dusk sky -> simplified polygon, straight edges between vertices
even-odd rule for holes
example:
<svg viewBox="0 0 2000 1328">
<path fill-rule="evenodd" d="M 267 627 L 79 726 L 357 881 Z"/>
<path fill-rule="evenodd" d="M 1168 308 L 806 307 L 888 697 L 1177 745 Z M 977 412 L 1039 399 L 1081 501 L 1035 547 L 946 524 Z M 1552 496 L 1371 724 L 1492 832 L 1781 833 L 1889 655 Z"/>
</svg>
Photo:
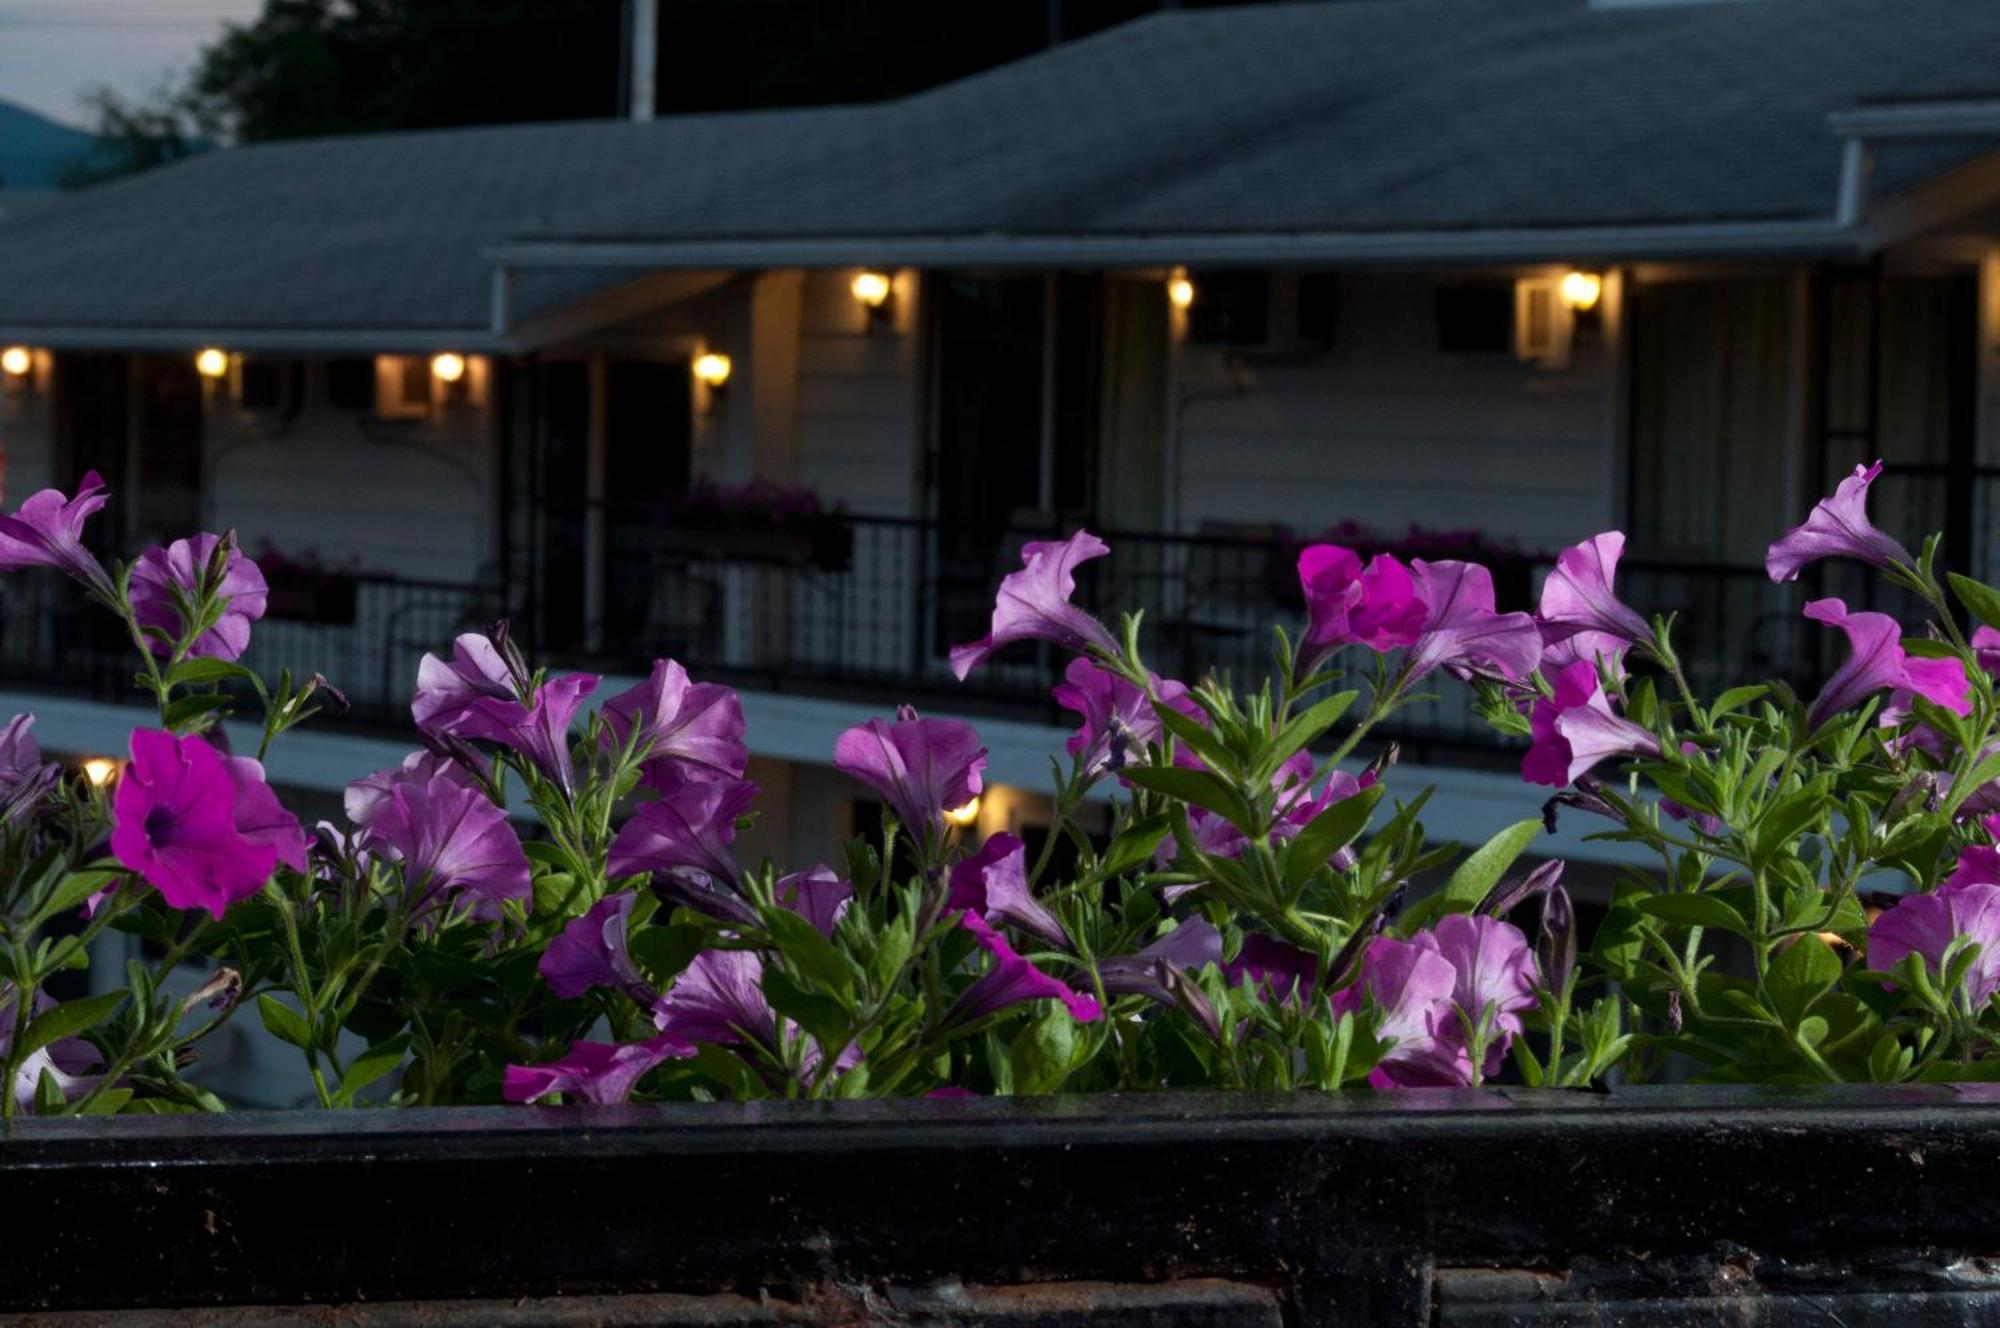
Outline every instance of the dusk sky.
<svg viewBox="0 0 2000 1328">
<path fill-rule="evenodd" d="M 88 120 L 79 99 L 92 88 L 106 85 L 127 96 L 143 96 L 170 75 L 186 71 L 198 51 L 225 20 L 249 19 L 262 9 L 262 0 L 0 0 L 0 97 L 75 125 Z"/>
</svg>

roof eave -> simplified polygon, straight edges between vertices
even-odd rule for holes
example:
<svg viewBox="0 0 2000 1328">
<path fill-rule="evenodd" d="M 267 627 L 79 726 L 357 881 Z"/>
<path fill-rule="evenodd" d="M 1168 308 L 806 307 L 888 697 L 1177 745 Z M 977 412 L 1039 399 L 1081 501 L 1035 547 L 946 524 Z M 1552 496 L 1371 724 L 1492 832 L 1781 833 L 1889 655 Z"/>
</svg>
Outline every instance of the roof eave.
<svg viewBox="0 0 2000 1328">
<path fill-rule="evenodd" d="M 512 338 L 495 336 L 487 329 L 447 328 L 234 328 L 224 325 L 195 328 L 0 321 L 0 343 L 27 343 L 53 350 L 87 351 L 188 352 L 211 346 L 252 353 L 355 355 L 386 353 L 421 353 L 446 350 L 477 353 L 507 353 L 517 349 Z"/>
</svg>

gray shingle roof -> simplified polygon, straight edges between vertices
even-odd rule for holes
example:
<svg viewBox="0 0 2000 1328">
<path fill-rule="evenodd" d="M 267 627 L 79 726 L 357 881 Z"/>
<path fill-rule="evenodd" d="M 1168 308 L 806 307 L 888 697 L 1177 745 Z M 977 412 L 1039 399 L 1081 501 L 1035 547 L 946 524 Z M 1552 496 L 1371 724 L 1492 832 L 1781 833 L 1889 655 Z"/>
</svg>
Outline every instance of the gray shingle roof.
<svg viewBox="0 0 2000 1328">
<path fill-rule="evenodd" d="M 1596 10 L 1579 0 L 1356 0 L 1163 14 L 928 93 L 874 106 L 368 136 L 234 149 L 115 184 L 0 228 L 0 328 L 307 328 L 411 334 L 483 327 L 489 310 L 490 248 L 512 242 L 671 242 L 990 236 L 1164 237 L 1531 229 L 1831 219 L 1842 149 L 1828 112 L 1873 103 L 2000 94 L 2000 4 L 1989 0 L 1783 0 Z M 1987 143 L 1902 146 L 1883 155 L 1877 187 L 1900 188 L 1979 154 Z M 602 272 L 523 282 L 517 296 L 551 306 L 611 279 Z"/>
</svg>

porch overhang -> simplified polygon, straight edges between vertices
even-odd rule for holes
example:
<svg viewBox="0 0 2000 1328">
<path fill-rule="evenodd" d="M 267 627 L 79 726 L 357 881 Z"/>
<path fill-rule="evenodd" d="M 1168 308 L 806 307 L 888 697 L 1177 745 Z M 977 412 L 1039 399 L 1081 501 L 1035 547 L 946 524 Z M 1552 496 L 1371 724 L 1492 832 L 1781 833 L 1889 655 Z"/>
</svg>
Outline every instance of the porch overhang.
<svg viewBox="0 0 2000 1328">
<path fill-rule="evenodd" d="M 0 343 L 26 343 L 51 350 L 180 353 L 212 346 L 253 353 L 355 355 L 438 352 L 508 353 L 519 349 L 513 338 L 494 335 L 489 328 L 316 328 L 307 326 L 276 328 L 234 328 L 227 326 L 182 327 L 0 323 Z"/>
</svg>

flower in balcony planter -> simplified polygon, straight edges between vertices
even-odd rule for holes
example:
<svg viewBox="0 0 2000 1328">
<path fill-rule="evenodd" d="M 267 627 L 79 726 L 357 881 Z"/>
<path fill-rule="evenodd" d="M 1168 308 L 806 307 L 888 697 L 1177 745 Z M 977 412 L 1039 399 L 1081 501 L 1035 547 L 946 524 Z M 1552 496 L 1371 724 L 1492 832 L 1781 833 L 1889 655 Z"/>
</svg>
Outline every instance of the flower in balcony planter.
<svg viewBox="0 0 2000 1328">
<path fill-rule="evenodd" d="M 606 896 L 580 917 L 571 920 L 545 950 L 537 966 L 544 981 L 559 998 L 572 999 L 599 987 L 623 991 L 641 1004 L 649 1005 L 657 997 L 629 955 L 628 940 L 631 916 L 637 895 L 628 890 Z"/>
<path fill-rule="evenodd" d="M 808 870 L 780 877 L 774 884 L 774 897 L 777 902 L 803 917 L 825 936 L 831 937 L 851 904 L 854 896 L 853 886 L 822 863 Z"/>
<path fill-rule="evenodd" d="M 643 766 L 643 781 L 664 792 L 687 780 L 731 780 L 743 777 L 748 761 L 743 712 L 737 693 L 724 685 L 693 683 L 683 667 L 673 660 L 656 660 L 648 679 L 604 703 L 601 713 L 613 738 L 622 743 L 629 740 L 635 722 L 647 751 Z"/>
<path fill-rule="evenodd" d="M 730 849 L 735 837 L 737 819 L 747 811 L 757 795 L 757 785 L 748 781 L 691 783 L 653 802 L 642 804 L 619 831 L 611 846 L 607 870 L 613 880 L 646 873 L 674 876 L 695 872 L 698 884 L 717 883 L 734 887 L 739 874 Z"/>
<path fill-rule="evenodd" d="M 525 710 L 519 695 L 527 683 L 488 636 L 467 632 L 454 639 L 450 662 L 426 652 L 419 664 L 417 690 L 412 701 L 412 714 L 417 730 L 427 735 L 448 735 L 494 740 L 520 722 Z"/>
<path fill-rule="evenodd" d="M 554 1093 L 561 1093 L 588 1104 L 615 1105 L 627 1102 L 633 1089 L 648 1072 L 667 1060 L 694 1056 L 695 1048 L 667 1034 L 649 1039 L 620 1044 L 577 1041 L 561 1059 L 537 1065 L 508 1065 L 503 1076 L 502 1095 L 506 1102 L 528 1104 Z"/>
<path fill-rule="evenodd" d="M 1077 1022 L 1094 1022 L 1103 1016 L 1097 1001 L 1036 968 L 1028 959 L 1015 951 L 1002 935 L 974 913 L 967 912 L 960 915 L 960 925 L 971 931 L 978 945 L 992 956 L 991 968 L 960 995 L 944 1019 L 947 1027 L 960 1027 L 1021 1003 L 1050 999 L 1059 1000 Z"/>
<path fill-rule="evenodd" d="M 1850 638 L 1851 654 L 1828 680 L 1809 710 L 1809 723 L 1814 729 L 1878 691 L 1891 688 L 1906 691 L 1963 716 L 1970 713 L 1969 682 L 1960 659 L 1922 659 L 1907 655 L 1901 645 L 1902 629 L 1894 618 L 1877 612 L 1849 612 L 1842 599 L 1829 598 L 1808 602 L 1803 611 L 1806 617 L 1841 629 Z"/>
<path fill-rule="evenodd" d="M 1317 956 L 1301 948 L 1262 933 L 1246 931 L 1237 955 L 1223 966 L 1224 978 L 1234 988 L 1247 981 L 1267 1000 L 1282 1004 L 1311 997 L 1318 984 L 1319 964 Z"/>
<path fill-rule="evenodd" d="M 2000 630 L 1981 624 L 1976 627 L 1969 640 L 1978 666 L 1990 675 L 2000 677 Z"/>
<path fill-rule="evenodd" d="M 867 785 L 888 805 L 910 835 L 926 845 L 936 843 L 946 811 L 963 806 L 982 792 L 987 753 L 972 726 L 956 720 L 920 718 L 914 708 L 903 706 L 893 723 L 876 719 L 844 731 L 835 742 L 833 767 Z"/>
<path fill-rule="evenodd" d="M 568 796 L 575 792 L 571 731 L 583 700 L 595 690 L 600 678 L 587 674 L 568 674 L 543 680 L 518 724 L 496 739 L 530 761 Z"/>
<path fill-rule="evenodd" d="M 1165 731 L 1146 692 L 1125 678 L 1104 669 L 1087 658 L 1078 657 L 1067 665 L 1064 682 L 1052 689 L 1052 697 L 1059 705 L 1081 716 L 1083 723 L 1064 745 L 1088 777 L 1117 772 L 1129 764 L 1143 760 L 1147 746 L 1161 742 Z M 1190 697 L 1184 683 L 1155 677 L 1154 690 L 1161 704 L 1202 722 L 1207 716 Z"/>
<path fill-rule="evenodd" d="M 108 604 L 116 600 L 116 590 L 100 562 L 81 544 L 83 522 L 106 505 L 106 487 L 95 470 L 84 475 L 72 499 L 52 487 L 29 496 L 12 515 L 0 515 L 0 572 L 36 566 L 56 567 L 84 584 Z"/>
<path fill-rule="evenodd" d="M 1214 1032 L 1217 1021 L 1204 996 L 1181 979 L 1187 974 L 1222 962 L 1223 939 L 1219 930 L 1205 918 L 1191 916 L 1132 954 L 1100 959 L 1096 965 L 1098 979 L 1108 995 L 1139 994 L 1171 1008 L 1185 1008 L 1191 997 L 1200 1002 L 1191 1012 Z M 1080 987 L 1085 978 L 1074 979 Z"/>
<path fill-rule="evenodd" d="M 1461 1086 L 1475 1082 L 1471 1054 L 1473 1029 L 1484 1048 L 1479 1077 L 1497 1072 L 1512 1038 L 1522 1033 L 1521 1011 L 1534 1007 L 1539 973 L 1531 946 L 1516 926 L 1489 916 L 1453 912 L 1407 940 L 1377 936 L 1363 952 L 1360 981 L 1334 994 L 1335 1013 L 1359 1009 L 1365 992 L 1380 1013 L 1379 1036 L 1394 1043 L 1370 1076 L 1376 1087 Z"/>
<path fill-rule="evenodd" d="M 1466 562 L 1417 560 L 1413 565 L 1414 578 L 1427 612 L 1421 633 L 1411 647 L 1405 669 L 1412 682 L 1441 667 L 1461 679 L 1490 674 L 1515 683 L 1527 679 L 1540 661 L 1544 639 L 1533 618 L 1525 612 L 1497 613 L 1491 573 L 1483 566 Z"/>
<path fill-rule="evenodd" d="M 267 584 L 258 566 L 241 552 L 233 538 L 205 532 L 145 551 L 132 566 L 129 585 L 132 612 L 142 628 L 150 629 L 147 644 L 154 654 L 167 657 L 190 626 L 183 615 L 183 605 L 199 608 L 212 597 L 221 605 L 220 615 L 185 651 L 187 657 L 237 661 L 248 647 L 252 622 L 264 617 L 267 601 Z"/>
<path fill-rule="evenodd" d="M 990 835 L 976 852 L 959 861 L 952 869 L 946 909 L 970 911 L 989 924 L 1005 922 L 1059 949 L 1072 949 L 1072 942 L 1062 924 L 1032 895 L 1027 876 L 1025 844 L 1016 836 L 1003 832 Z"/>
<path fill-rule="evenodd" d="M 100 1054 L 87 1040 L 72 1036 L 56 1040 L 27 1054 L 19 1065 L 11 1085 L 0 1084 L 0 1092 L 12 1091 L 16 1109 L 32 1115 L 36 1109 L 37 1089 L 44 1074 L 50 1077 L 65 1101 L 75 1101 L 95 1088 L 100 1078 L 89 1073 L 103 1062 Z M 17 987 L 0 981 L 0 1063 L 5 1061 L 12 1049 L 17 1019 Z M 38 991 L 30 1004 L 30 1014 L 39 1017 L 57 1006 L 55 1000 Z"/>
<path fill-rule="evenodd" d="M 1372 769 L 1357 776 L 1337 769 L 1327 772 L 1324 787 L 1315 793 L 1317 778 L 1310 753 L 1302 750 L 1283 762 L 1273 776 L 1270 785 L 1277 793 L 1270 839 L 1279 843 L 1298 834 L 1319 814 L 1378 783 L 1378 775 Z M 1214 857 L 1239 858 L 1247 841 L 1242 831 L 1220 814 L 1194 806 L 1188 810 L 1190 830 L 1197 849 Z M 1341 849 L 1330 860 L 1337 870 L 1345 870 L 1353 865 L 1353 855 L 1349 849 Z M 1157 859 L 1162 863 L 1172 860 L 1176 845 L 1170 840 L 1163 843 Z M 1170 888 L 1169 896 L 1172 900 L 1193 887 Z"/>
<path fill-rule="evenodd" d="M 158 730 L 135 730 L 131 737 L 131 762 L 119 781 L 113 804 L 112 852 L 119 862 L 152 885 L 176 909 L 203 908 L 218 920 L 230 905 L 259 891 L 279 862 L 301 872 L 306 870 L 306 839 L 295 817 L 284 809 L 264 781 L 261 765 L 247 758 L 224 758 L 200 735 L 180 737 Z"/>
<path fill-rule="evenodd" d="M 33 731 L 35 722 L 34 715 L 22 714 L 12 717 L 0 732 L 0 824 L 12 822 L 33 812 L 60 780 L 62 768 L 57 763 L 43 762 L 39 745 Z"/>
<path fill-rule="evenodd" d="M 379 807 L 387 801 L 396 788 L 412 783 L 427 784 L 435 777 L 444 777 L 469 789 L 480 790 L 481 786 L 475 774 L 450 757 L 430 751 L 417 751 L 409 754 L 400 766 L 379 771 L 349 784 L 344 792 L 343 807 L 347 819 L 356 826 L 366 828 L 379 814 Z"/>
<path fill-rule="evenodd" d="M 663 1035 L 685 1044 L 752 1045 L 774 1058 L 780 1054 L 782 1044 L 804 1036 L 791 1019 L 781 1020 L 762 991 L 764 960 L 757 951 L 712 949 L 698 955 L 653 1006 L 654 1025 Z M 809 1078 L 817 1072 L 824 1052 L 808 1035 L 799 1062 L 801 1075 Z M 835 1059 L 833 1071 L 845 1072 L 862 1062 L 860 1047 L 850 1044 Z"/>
<path fill-rule="evenodd" d="M 353 843 L 357 849 L 399 863 L 412 910 L 419 910 L 447 896 L 470 895 L 485 914 L 499 901 L 527 899 L 531 891 L 529 863 L 505 812 L 479 790 L 442 772 L 427 779 L 409 778 L 392 784 L 386 796 L 371 803 Z"/>
<path fill-rule="evenodd" d="M 1772 582 L 1795 581 L 1804 565 L 1828 557 L 1851 557 L 1886 571 L 1912 565 L 1914 560 L 1898 541 L 1873 526 L 1866 512 L 1867 489 L 1883 470 L 1879 460 L 1870 466 L 1857 465 L 1851 475 L 1841 481 L 1833 495 L 1817 503 L 1805 522 L 1774 542 L 1767 551 L 1766 570 Z"/>
<path fill-rule="evenodd" d="M 1910 953 L 1920 955 L 1933 978 L 1941 978 L 1951 955 L 1966 942 L 1981 947 L 1965 975 L 1962 996 L 1965 1008 L 1977 1013 L 2000 988 L 2000 882 L 1972 879 L 1985 873 L 1976 871 L 1955 876 L 1931 893 L 1905 895 L 1875 918 L 1868 929 L 1865 959 L 1869 971 L 1889 972 Z"/>
<path fill-rule="evenodd" d="M 1530 715 L 1532 744 L 1522 761 L 1522 777 L 1527 782 L 1560 788 L 1575 781 L 1601 761 L 1619 755 L 1660 756 L 1659 740 L 1647 729 L 1616 714 L 1604 692 L 1596 665 L 1581 660 L 1558 671 L 1552 680 L 1553 696 L 1535 698 Z"/>
<path fill-rule="evenodd" d="M 1652 631 L 1642 616 L 1618 599 L 1612 586 L 1626 539 L 1621 531 L 1607 531 L 1563 551 L 1543 585 L 1537 617 L 1545 643 L 1552 645 L 1584 635 L 1595 638 L 1590 649 L 1603 654 L 1606 641 L 1618 643 L 1618 648 L 1652 641 Z"/>
<path fill-rule="evenodd" d="M 1304 549 L 1298 557 L 1298 573 L 1309 616 L 1294 671 L 1303 679 L 1331 654 L 1346 644 L 1359 643 L 1379 652 L 1410 645 L 1417 639 L 1427 617 L 1427 607 L 1418 594 L 1409 570 L 1396 557 L 1379 553 L 1364 565 L 1358 553 L 1335 544 L 1317 544 Z"/>
<path fill-rule="evenodd" d="M 1109 631 L 1093 616 L 1069 602 L 1075 590 L 1075 568 L 1080 563 L 1109 554 L 1109 547 L 1089 532 L 1080 530 L 1065 540 L 1032 542 L 1023 547 L 1023 568 L 1004 577 L 999 586 L 989 635 L 977 642 L 956 646 L 950 652 L 950 664 L 960 681 L 997 649 L 1020 641 L 1043 640 L 1080 655 L 1094 648 L 1110 654 L 1118 648 Z"/>
</svg>

